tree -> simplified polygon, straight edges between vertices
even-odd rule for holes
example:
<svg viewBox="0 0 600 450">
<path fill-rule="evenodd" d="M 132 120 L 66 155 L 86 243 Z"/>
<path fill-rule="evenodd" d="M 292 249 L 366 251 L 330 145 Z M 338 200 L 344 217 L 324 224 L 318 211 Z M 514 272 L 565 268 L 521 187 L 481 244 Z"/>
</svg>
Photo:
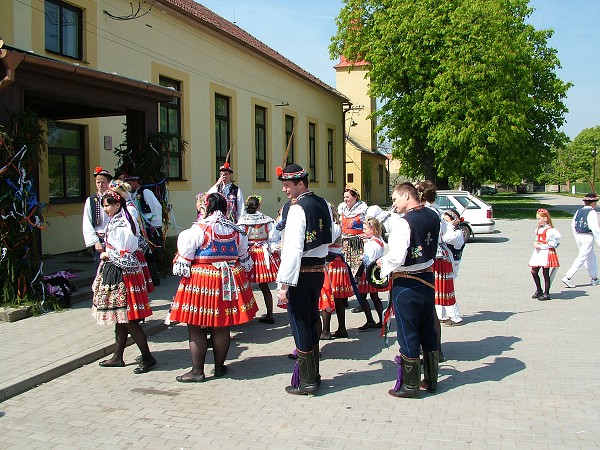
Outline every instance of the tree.
<svg viewBox="0 0 600 450">
<path fill-rule="evenodd" d="M 369 64 L 369 95 L 381 99 L 381 108 L 374 113 L 378 118 L 378 127 L 394 145 L 393 156 L 401 159 L 403 174 L 413 177 L 423 176 L 437 182 L 452 177 L 468 180 L 492 179 L 507 183 L 518 183 L 523 178 L 533 178 L 540 173 L 553 145 L 559 147 L 566 137 L 558 128 L 563 124 L 566 110 L 563 100 L 570 85 L 559 80 L 555 72 L 560 65 L 555 50 L 546 46 L 551 30 L 536 30 L 524 21 L 532 12 L 525 0 L 345 0 L 337 20 L 338 30 L 330 46 L 331 57 L 343 56 L 350 62 L 364 61 Z"/>
<path fill-rule="evenodd" d="M 595 182 L 598 177 L 598 173 L 594 174 L 594 164 L 597 157 L 597 153 L 600 149 L 600 125 L 595 127 L 582 130 L 566 148 L 563 156 L 567 169 L 565 174 L 569 180 L 575 181 L 586 180 L 590 185 L 591 190 L 595 192 Z M 596 174 L 596 180 L 592 179 Z"/>
</svg>

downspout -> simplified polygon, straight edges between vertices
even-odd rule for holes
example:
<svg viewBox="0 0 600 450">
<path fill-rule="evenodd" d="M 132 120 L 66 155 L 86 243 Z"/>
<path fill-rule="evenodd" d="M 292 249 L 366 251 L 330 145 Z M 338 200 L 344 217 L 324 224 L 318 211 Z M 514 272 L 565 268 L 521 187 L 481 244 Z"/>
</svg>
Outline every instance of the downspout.
<svg viewBox="0 0 600 450">
<path fill-rule="evenodd" d="M 15 76 L 16 70 L 21 63 L 25 59 L 25 55 L 9 51 L 5 49 L 0 49 L 0 59 L 3 65 L 6 70 L 6 74 L 4 78 L 0 82 L 0 92 L 7 88 L 11 84 L 15 81 Z"/>
</svg>

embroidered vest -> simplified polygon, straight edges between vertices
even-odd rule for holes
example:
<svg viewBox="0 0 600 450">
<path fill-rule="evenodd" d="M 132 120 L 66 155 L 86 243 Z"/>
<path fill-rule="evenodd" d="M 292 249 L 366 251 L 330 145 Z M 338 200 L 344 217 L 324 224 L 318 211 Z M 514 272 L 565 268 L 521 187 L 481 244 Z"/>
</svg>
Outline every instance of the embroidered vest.
<svg viewBox="0 0 600 450">
<path fill-rule="evenodd" d="M 346 235 L 358 235 L 362 234 L 363 230 L 363 224 L 362 220 L 361 215 L 357 215 L 357 216 L 349 218 L 345 217 L 346 216 L 341 216 L 341 223 L 342 233 Z"/>
<path fill-rule="evenodd" d="M 409 266 L 426 262 L 435 258 L 438 244 L 438 240 L 440 229 L 440 220 L 438 214 L 429 208 L 422 207 L 406 213 L 403 218 L 408 222 L 411 231 L 409 248 L 403 266 Z"/>
<path fill-rule="evenodd" d="M 206 225 L 199 225 L 203 228 L 205 235 L 204 241 L 202 247 L 196 250 L 194 258 L 195 262 L 212 263 L 212 262 L 236 260 L 238 257 L 238 248 L 236 232 L 233 230 L 229 233 L 225 235 L 220 235 L 215 232 L 213 238 L 211 241 L 212 228 Z"/>
<path fill-rule="evenodd" d="M 298 198 L 287 202 L 282 209 L 282 219 L 276 228 L 280 231 L 284 229 L 291 202 L 300 205 L 304 211 L 306 219 L 306 232 L 304 242 L 304 252 L 318 247 L 324 244 L 332 244 L 332 225 L 328 206 L 326 200 L 312 193 L 302 195 Z"/>
<path fill-rule="evenodd" d="M 587 217 L 589 213 L 590 209 L 588 208 L 581 208 L 576 212 L 575 221 L 575 230 L 577 233 L 592 234 L 592 232 L 587 222 Z"/>
<path fill-rule="evenodd" d="M 268 228 L 267 224 L 263 224 L 251 225 L 245 224 L 245 230 L 249 241 L 266 241 L 268 238 Z"/>
<path fill-rule="evenodd" d="M 100 219 L 102 212 L 102 207 L 101 203 L 102 197 L 97 193 L 89 196 L 92 219 L 92 225 L 95 229 L 100 223 Z"/>
<path fill-rule="evenodd" d="M 229 192 L 226 198 L 227 204 L 227 211 L 225 215 L 226 218 L 235 223 L 237 222 L 238 218 L 237 201 L 238 189 L 239 189 L 236 185 L 232 183 L 229 189 Z M 219 186 L 218 191 L 222 194 L 222 186 Z"/>
</svg>

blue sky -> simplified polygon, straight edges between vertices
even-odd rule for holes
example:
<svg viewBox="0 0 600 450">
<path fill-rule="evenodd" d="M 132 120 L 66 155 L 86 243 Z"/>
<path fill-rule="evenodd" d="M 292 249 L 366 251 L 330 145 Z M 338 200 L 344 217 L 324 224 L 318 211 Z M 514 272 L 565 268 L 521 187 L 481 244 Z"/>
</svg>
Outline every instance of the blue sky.
<svg viewBox="0 0 600 450">
<path fill-rule="evenodd" d="M 328 45 L 336 30 L 335 19 L 343 2 L 336 0 L 306 0 L 299 2 L 276 0 L 248 0 L 242 1 L 220 0 L 199 2 L 237 25 L 325 82 L 335 87 L 335 72 L 332 67 L 337 62 L 329 60 Z M 565 102 L 569 110 L 563 130 L 572 139 L 584 129 L 600 125 L 600 0 L 531 0 L 530 4 L 535 10 L 529 21 L 538 29 L 553 29 L 554 33 L 549 45 L 557 50 L 562 67 L 558 72 L 561 79 L 573 83 Z"/>
</svg>

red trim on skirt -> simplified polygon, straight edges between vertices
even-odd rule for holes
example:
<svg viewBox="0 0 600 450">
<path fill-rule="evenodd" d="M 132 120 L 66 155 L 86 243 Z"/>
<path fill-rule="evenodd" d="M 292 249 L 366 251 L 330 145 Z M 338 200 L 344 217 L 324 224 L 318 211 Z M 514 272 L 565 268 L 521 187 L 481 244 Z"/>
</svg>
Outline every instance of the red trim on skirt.
<svg viewBox="0 0 600 450">
<path fill-rule="evenodd" d="M 456 302 L 454 288 L 453 268 L 451 262 L 444 258 L 436 258 L 434 261 L 433 267 L 435 278 L 435 304 L 442 306 L 453 306 Z"/>
<path fill-rule="evenodd" d="M 387 292 L 391 289 L 392 283 L 390 283 L 388 287 L 384 288 L 376 288 L 369 284 L 367 280 L 366 273 L 366 269 L 356 281 L 358 286 L 358 292 L 361 294 L 366 294 L 382 292 Z"/>
<path fill-rule="evenodd" d="M 353 296 L 354 294 L 347 266 L 341 256 L 338 256 L 327 265 L 327 272 L 328 272 L 331 284 L 332 294 L 334 298 L 348 298 Z"/>
<path fill-rule="evenodd" d="M 223 285 L 221 275 L 221 270 L 208 263 L 193 263 L 190 269 L 192 275 L 188 278 L 182 277 L 171 307 L 170 317 L 171 322 L 181 322 L 193 325 L 212 327 L 219 327 L 237 325 L 250 321 L 256 315 L 258 308 L 249 283 L 243 268 L 236 262 L 232 268 L 234 289 L 237 296 L 230 301 L 223 300 Z"/>
<path fill-rule="evenodd" d="M 334 297 L 332 289 L 331 281 L 327 271 L 325 271 L 324 281 L 319 300 L 319 311 L 323 311 L 330 312 L 335 311 L 335 304 Z"/>
<path fill-rule="evenodd" d="M 135 255 L 139 262 L 142 269 L 143 274 L 146 281 L 146 289 L 148 293 L 152 293 L 155 289 L 149 268 L 143 252 L 141 249 L 135 250 Z"/>
<path fill-rule="evenodd" d="M 252 270 L 248 274 L 248 280 L 252 283 L 259 283 L 257 284 L 275 282 L 279 269 L 280 261 L 278 253 L 268 253 L 270 266 L 267 268 L 263 247 L 259 246 L 250 246 L 248 252 L 254 264 Z"/>
</svg>

